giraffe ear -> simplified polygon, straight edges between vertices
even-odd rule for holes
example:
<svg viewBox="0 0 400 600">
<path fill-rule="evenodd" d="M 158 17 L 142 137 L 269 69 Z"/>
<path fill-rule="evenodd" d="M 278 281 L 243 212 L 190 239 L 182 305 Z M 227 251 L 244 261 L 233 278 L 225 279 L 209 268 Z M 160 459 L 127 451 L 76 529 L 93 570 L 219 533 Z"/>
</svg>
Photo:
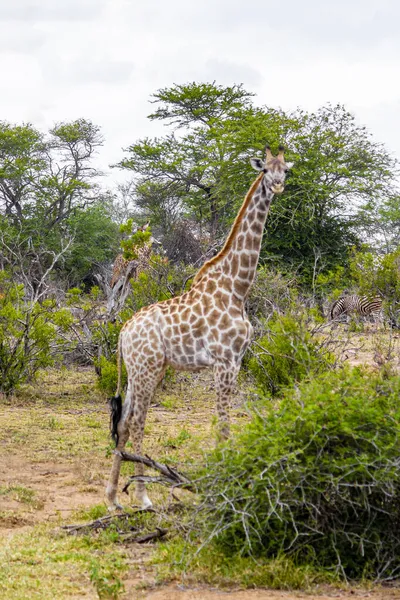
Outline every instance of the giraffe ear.
<svg viewBox="0 0 400 600">
<path fill-rule="evenodd" d="M 265 166 L 264 162 L 260 159 L 256 158 L 251 158 L 250 161 L 251 166 L 257 171 L 259 171 L 263 170 Z"/>
<path fill-rule="evenodd" d="M 292 162 L 287 162 L 285 163 L 287 168 L 290 169 L 294 166 L 294 163 Z"/>
</svg>

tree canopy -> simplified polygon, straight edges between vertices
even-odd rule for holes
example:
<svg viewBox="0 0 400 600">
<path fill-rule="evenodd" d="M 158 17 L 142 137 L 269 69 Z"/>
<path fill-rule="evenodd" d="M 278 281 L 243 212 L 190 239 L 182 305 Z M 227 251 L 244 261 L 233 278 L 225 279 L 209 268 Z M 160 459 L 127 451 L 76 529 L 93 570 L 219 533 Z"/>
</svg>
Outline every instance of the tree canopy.
<svg viewBox="0 0 400 600">
<path fill-rule="evenodd" d="M 148 119 L 162 121 L 168 128 L 167 135 L 158 138 L 138 140 L 127 148 L 125 158 L 116 166 L 133 173 L 133 198 L 139 212 L 159 226 L 165 235 L 181 218 L 194 220 L 201 234 L 207 233 L 210 245 L 224 235 L 240 204 L 253 176 L 248 159 L 254 155 L 259 155 L 267 141 L 275 150 L 280 142 L 286 146 L 288 159 L 296 163 L 287 182 L 285 195 L 275 199 L 267 223 L 261 260 L 282 264 L 300 271 L 309 280 L 315 271 L 327 270 L 338 264 L 346 264 L 352 247 L 360 245 L 365 233 L 361 211 L 375 209 L 390 200 L 394 193 L 397 164 L 383 146 L 375 142 L 365 128 L 357 124 L 355 117 L 340 105 L 324 107 L 313 113 L 298 110 L 291 113 L 265 107 L 255 106 L 252 94 L 245 91 L 241 85 L 226 87 L 210 84 L 189 83 L 159 90 L 152 98 L 155 109 Z"/>
<path fill-rule="evenodd" d="M 29 124 L 17 126 L 4 122 L 0 123 L 0 211 L 3 263 L 17 270 L 27 272 L 33 281 L 39 282 L 55 254 L 68 244 L 68 251 L 62 253 L 56 267 L 70 283 L 77 284 L 88 276 L 95 261 L 111 260 L 118 245 L 117 227 L 111 219 L 112 212 L 110 195 L 101 189 L 99 182 L 101 173 L 92 164 L 94 152 L 104 143 L 99 128 L 86 120 L 80 119 L 74 122 L 57 124 L 46 135 Z"/>
</svg>

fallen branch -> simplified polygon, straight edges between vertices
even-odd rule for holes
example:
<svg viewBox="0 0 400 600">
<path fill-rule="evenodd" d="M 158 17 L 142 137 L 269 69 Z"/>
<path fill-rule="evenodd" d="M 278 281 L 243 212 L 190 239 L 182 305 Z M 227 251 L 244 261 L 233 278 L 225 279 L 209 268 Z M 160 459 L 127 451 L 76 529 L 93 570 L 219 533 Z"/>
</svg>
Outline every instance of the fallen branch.
<svg viewBox="0 0 400 600">
<path fill-rule="evenodd" d="M 102 529 L 106 529 L 109 525 L 114 524 L 118 524 L 118 521 L 126 521 L 134 516 L 137 512 L 154 512 L 150 507 L 145 509 L 138 509 L 134 511 L 128 513 L 128 512 L 117 513 L 98 518 L 88 523 L 81 524 L 67 525 L 61 526 L 61 529 L 71 534 L 75 534 L 83 531 L 88 529 L 96 531 Z M 122 533 L 122 530 L 117 529 L 118 533 Z M 131 527 L 131 530 L 138 529 Z"/>
<path fill-rule="evenodd" d="M 133 534 L 129 534 L 121 538 L 122 543 L 132 542 L 137 543 L 145 543 L 163 537 L 168 533 L 168 529 L 162 529 L 157 527 L 156 531 L 140 536 Z"/>
<path fill-rule="evenodd" d="M 163 485 L 168 485 L 174 487 L 180 487 L 192 492 L 196 492 L 190 479 L 172 467 L 165 465 L 154 460 L 147 456 L 134 455 L 123 451 L 123 452 L 115 451 L 121 456 L 122 460 L 129 461 L 137 463 L 141 463 L 156 470 L 161 473 L 161 477 L 141 476 L 131 476 L 122 491 L 126 492 L 131 484 L 136 481 L 140 481 L 149 483 L 159 483 Z"/>
</svg>

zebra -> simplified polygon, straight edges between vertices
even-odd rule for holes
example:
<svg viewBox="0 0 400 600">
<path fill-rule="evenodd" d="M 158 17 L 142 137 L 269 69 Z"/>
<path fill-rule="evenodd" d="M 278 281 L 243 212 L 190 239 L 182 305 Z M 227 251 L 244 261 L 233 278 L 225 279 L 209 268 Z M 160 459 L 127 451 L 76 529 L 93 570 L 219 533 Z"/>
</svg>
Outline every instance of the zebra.
<svg viewBox="0 0 400 600">
<path fill-rule="evenodd" d="M 333 303 L 330 312 L 330 316 L 332 320 L 336 319 L 342 315 L 348 316 L 352 314 L 356 314 L 362 316 L 371 316 L 377 319 L 381 317 L 382 305 L 382 299 L 379 297 L 371 298 L 366 296 L 350 295 L 346 295 L 341 297 Z"/>
</svg>

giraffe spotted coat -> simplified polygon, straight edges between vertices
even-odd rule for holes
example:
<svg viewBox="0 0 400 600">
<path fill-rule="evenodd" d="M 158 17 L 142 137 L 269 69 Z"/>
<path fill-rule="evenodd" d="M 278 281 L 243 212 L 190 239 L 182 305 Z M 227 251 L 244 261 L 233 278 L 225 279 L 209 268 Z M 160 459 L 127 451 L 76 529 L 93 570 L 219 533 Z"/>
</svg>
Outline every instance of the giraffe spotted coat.
<svg viewBox="0 0 400 600">
<path fill-rule="evenodd" d="M 246 315 L 244 305 L 255 276 L 265 222 L 274 193 L 283 193 L 285 176 L 290 165 L 285 163 L 282 148 L 276 158 L 267 147 L 266 162 L 253 158 L 252 164 L 260 173 L 250 188 L 221 252 L 206 263 L 197 274 L 189 291 L 178 297 L 143 308 L 122 327 L 119 340 L 119 357 L 124 359 L 128 376 L 128 386 L 119 421 L 116 427 L 117 450 L 122 450 L 131 434 L 134 452 L 140 455 L 147 411 L 156 388 L 168 365 L 178 370 L 196 370 L 208 367 L 213 367 L 216 385 L 219 432 L 222 439 L 229 436 L 229 404 L 243 357 L 252 336 L 252 327 Z M 119 506 L 116 497 L 121 458 L 116 452 L 106 493 L 110 507 Z M 137 482 L 136 493 L 143 507 L 151 505 L 143 483 Z M 136 474 L 142 475 L 144 465 L 136 464 Z M 120 392 L 120 376 L 116 398 Z"/>
</svg>

